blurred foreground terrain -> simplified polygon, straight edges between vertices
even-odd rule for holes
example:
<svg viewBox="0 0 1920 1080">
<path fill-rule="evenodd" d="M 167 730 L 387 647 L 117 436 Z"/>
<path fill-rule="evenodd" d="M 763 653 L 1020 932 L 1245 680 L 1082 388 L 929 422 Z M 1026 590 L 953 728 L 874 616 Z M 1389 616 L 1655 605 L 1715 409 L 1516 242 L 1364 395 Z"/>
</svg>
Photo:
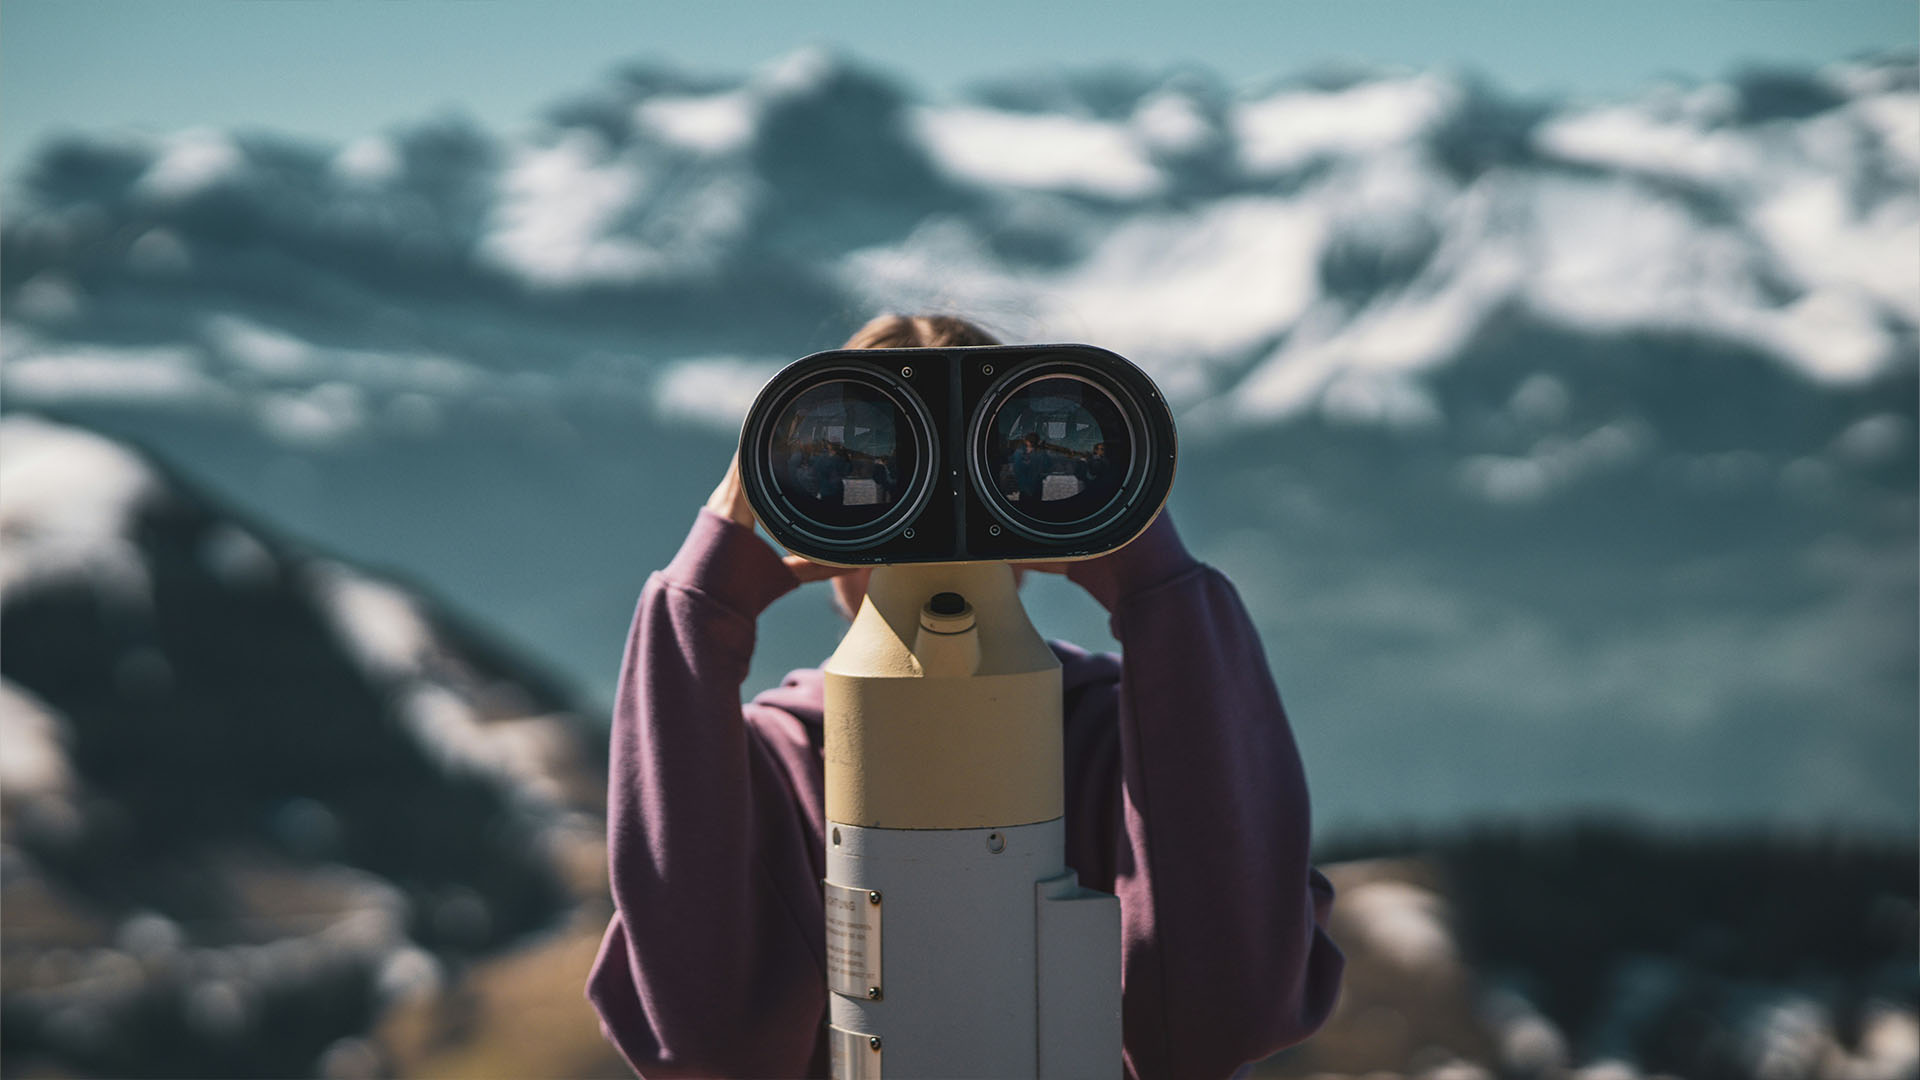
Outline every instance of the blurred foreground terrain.
<svg viewBox="0 0 1920 1080">
<path fill-rule="evenodd" d="M 0 530 L 5 549 L 0 715 L 0 1069 L 6 1076 L 623 1076 L 581 994 L 606 919 L 602 737 L 542 674 L 405 586 L 304 550 L 225 510 L 128 447 L 72 427 L 18 414 L 0 421 Z M 1327 867 L 1340 892 L 1333 933 L 1351 959 L 1343 1003 L 1319 1037 L 1262 1065 L 1256 1075 L 1548 1076 L 1904 1080 L 1920 1069 L 1914 851 L 1833 833 L 1656 835 L 1627 829 L 1568 825 L 1348 841 Z"/>
<path fill-rule="evenodd" d="M 0 536 L 4 536 L 0 736 L 0 1066 L 10 1075 L 189 1076 L 374 1075 L 390 1060 L 362 1038 L 401 1004 L 454 992 L 473 965 L 579 919 L 604 919 L 604 746 L 546 678 L 404 588 L 332 560 L 304 555 L 213 506 L 128 449 L 80 430 L 13 415 L 0 422 Z M 533 1007 L 584 1020 L 577 984 Z M 546 1068 L 495 1058 L 496 1075 L 537 1075 Z M 545 1059 L 563 1073 L 606 1059 Z M 576 957 L 563 979 L 579 984 L 586 960 Z"/>
</svg>

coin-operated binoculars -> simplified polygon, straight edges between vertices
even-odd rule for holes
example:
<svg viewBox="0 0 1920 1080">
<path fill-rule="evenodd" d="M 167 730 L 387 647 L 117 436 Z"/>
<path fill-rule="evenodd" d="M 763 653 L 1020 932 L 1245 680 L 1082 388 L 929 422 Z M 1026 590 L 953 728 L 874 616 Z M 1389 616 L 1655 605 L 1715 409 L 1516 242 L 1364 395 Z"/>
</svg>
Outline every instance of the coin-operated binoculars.
<svg viewBox="0 0 1920 1080">
<path fill-rule="evenodd" d="M 826 939 L 834 1077 L 1114 1077 L 1121 1071 L 1119 906 L 1114 896 L 1081 888 L 1065 861 L 1060 663 L 1030 623 L 1017 595 L 1013 563 L 1087 559 L 1121 547 L 1152 523 L 1170 490 L 1176 454 L 1173 420 L 1153 381 L 1124 358 L 1084 344 L 838 351 L 815 354 L 789 365 L 763 388 L 744 425 L 739 457 L 751 505 L 771 535 L 790 551 L 827 564 L 874 567 L 865 602 L 825 669 Z"/>
</svg>

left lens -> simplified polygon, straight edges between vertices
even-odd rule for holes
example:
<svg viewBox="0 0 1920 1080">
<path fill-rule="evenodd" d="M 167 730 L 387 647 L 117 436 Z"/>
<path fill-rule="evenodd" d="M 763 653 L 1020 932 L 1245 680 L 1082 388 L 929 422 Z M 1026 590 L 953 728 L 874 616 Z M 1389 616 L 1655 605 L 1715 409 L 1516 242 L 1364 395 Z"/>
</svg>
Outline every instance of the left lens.
<svg viewBox="0 0 1920 1080">
<path fill-rule="evenodd" d="M 1083 536 L 1113 523 L 1125 490 L 1145 452 L 1144 435 L 1116 393 L 1088 375 L 1071 371 L 1046 373 L 1009 384 L 990 396 L 975 432 L 974 459 L 977 481 L 997 515 L 1026 532 L 1055 540 Z"/>
<path fill-rule="evenodd" d="M 758 476 L 778 512 L 792 526 L 825 543 L 845 546 L 873 543 L 910 517 L 916 502 L 924 500 L 931 426 L 917 398 L 867 372 L 829 373 L 798 386 L 775 405 L 765 428 Z"/>
</svg>

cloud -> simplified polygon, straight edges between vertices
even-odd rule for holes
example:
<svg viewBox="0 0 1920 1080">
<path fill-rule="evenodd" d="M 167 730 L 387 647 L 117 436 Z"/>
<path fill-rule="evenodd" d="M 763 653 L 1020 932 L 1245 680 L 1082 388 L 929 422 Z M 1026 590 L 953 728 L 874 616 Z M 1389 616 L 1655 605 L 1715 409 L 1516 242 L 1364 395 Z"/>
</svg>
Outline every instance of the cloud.
<svg viewBox="0 0 1920 1080">
<path fill-rule="evenodd" d="M 1645 423 L 1624 419 L 1603 425 L 1574 438 L 1551 434 L 1539 440 L 1525 455 L 1480 454 L 1468 457 L 1456 467 L 1456 479 L 1465 490 L 1488 502 L 1502 504 L 1533 503 L 1595 474 L 1619 469 L 1644 458 L 1651 451 L 1654 439 Z"/>
<path fill-rule="evenodd" d="M 737 434 L 748 410 L 761 388 L 783 365 L 777 361 L 750 360 L 734 357 L 707 357 L 678 361 L 662 367 L 654 382 L 654 403 L 662 417 L 706 425 L 730 434 Z"/>
<path fill-rule="evenodd" d="M 85 301 L 77 287 L 64 276 L 56 274 L 40 274 L 22 283 L 15 296 L 12 313 L 40 323 L 53 324 L 69 321 L 83 312 Z"/>
<path fill-rule="evenodd" d="M 136 184 L 137 191 L 151 199 L 162 202 L 181 201 L 223 182 L 239 180 L 246 163 L 246 156 L 225 134 L 206 129 L 196 129 L 173 136 L 164 142 L 158 155 Z"/>
<path fill-rule="evenodd" d="M 137 272 L 159 278 L 179 277 L 192 268 L 192 253 L 175 231 L 158 226 L 141 234 L 128 249 L 127 258 L 128 266 Z"/>
<path fill-rule="evenodd" d="M 1863 418 L 1851 424 L 1832 441 L 1834 455 L 1853 465 L 1868 466 L 1892 463 L 1912 455 L 1915 426 L 1913 419 L 1893 413 L 1878 413 Z"/>
<path fill-rule="evenodd" d="M 10 342 L 0 372 L 0 384 L 14 403 L 31 406 L 93 403 L 217 407 L 228 405 L 232 395 L 219 383 L 205 374 L 197 351 L 184 347 L 44 346 L 30 340 Z"/>
<path fill-rule="evenodd" d="M 295 446 L 322 447 L 346 441 L 362 429 L 367 421 L 364 393 L 357 385 L 341 382 L 327 382 L 303 391 L 265 393 L 256 400 L 257 415 L 264 429 L 276 439 Z"/>
</svg>

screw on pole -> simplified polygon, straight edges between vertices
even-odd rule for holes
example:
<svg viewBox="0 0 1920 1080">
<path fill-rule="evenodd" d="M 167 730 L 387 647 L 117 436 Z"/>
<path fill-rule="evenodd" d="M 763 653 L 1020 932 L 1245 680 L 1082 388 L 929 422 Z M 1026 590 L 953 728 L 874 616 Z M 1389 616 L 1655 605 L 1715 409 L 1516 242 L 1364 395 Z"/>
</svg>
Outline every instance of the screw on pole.
<svg viewBox="0 0 1920 1080">
<path fill-rule="evenodd" d="M 869 891 L 868 897 L 871 904 L 877 905 L 881 903 L 881 894 L 877 891 Z"/>
<path fill-rule="evenodd" d="M 869 1037 L 869 1044 L 872 1049 L 876 1051 L 880 1050 L 882 1045 L 882 1040 L 878 1035 Z"/>
<path fill-rule="evenodd" d="M 871 1000 L 878 1000 L 881 996 L 881 991 L 879 987 L 871 986 L 867 988 L 867 997 Z"/>
</svg>

